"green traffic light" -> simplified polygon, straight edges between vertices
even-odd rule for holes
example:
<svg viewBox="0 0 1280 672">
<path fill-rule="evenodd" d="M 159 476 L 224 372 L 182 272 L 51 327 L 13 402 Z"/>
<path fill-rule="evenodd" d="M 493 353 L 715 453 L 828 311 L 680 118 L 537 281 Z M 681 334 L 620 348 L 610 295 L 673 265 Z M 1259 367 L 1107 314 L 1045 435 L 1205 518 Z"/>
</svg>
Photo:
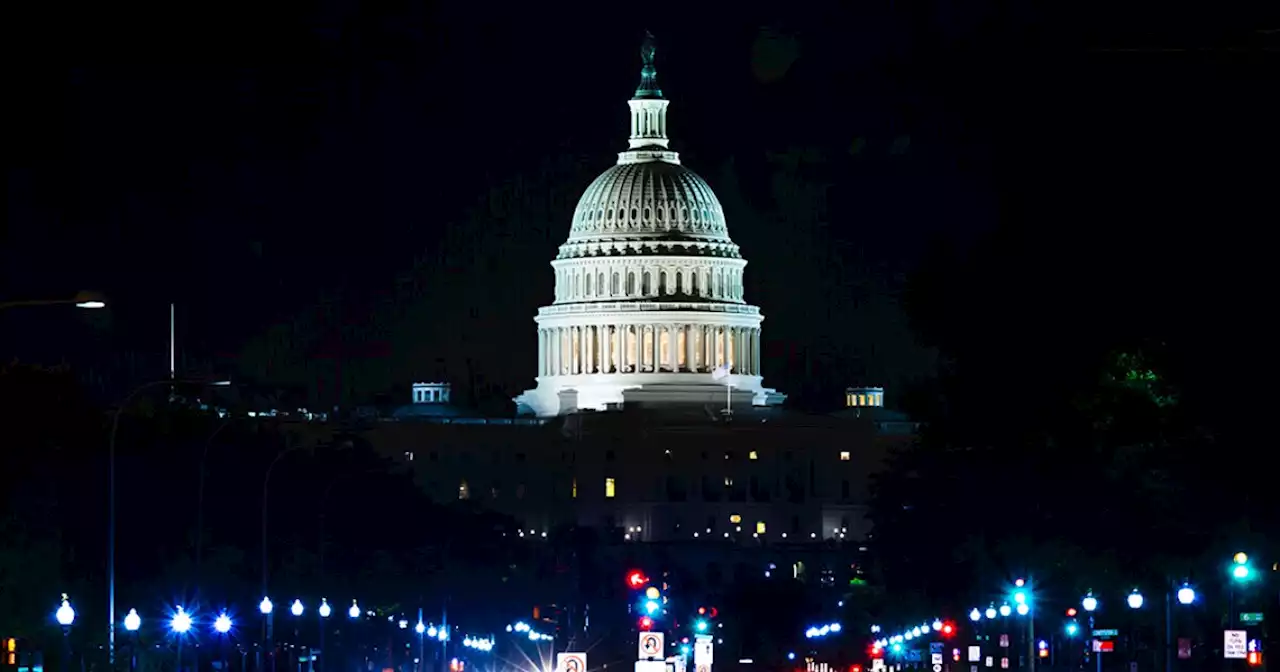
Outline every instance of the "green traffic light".
<svg viewBox="0 0 1280 672">
<path fill-rule="evenodd" d="M 709 626 L 707 621 L 699 619 L 695 624 L 695 628 L 698 632 L 703 633 L 707 632 Z"/>
<path fill-rule="evenodd" d="M 1251 575 L 1251 570 L 1248 565 L 1242 564 L 1236 564 L 1232 570 L 1232 575 L 1235 580 L 1241 581 L 1245 581 L 1249 579 Z"/>
</svg>

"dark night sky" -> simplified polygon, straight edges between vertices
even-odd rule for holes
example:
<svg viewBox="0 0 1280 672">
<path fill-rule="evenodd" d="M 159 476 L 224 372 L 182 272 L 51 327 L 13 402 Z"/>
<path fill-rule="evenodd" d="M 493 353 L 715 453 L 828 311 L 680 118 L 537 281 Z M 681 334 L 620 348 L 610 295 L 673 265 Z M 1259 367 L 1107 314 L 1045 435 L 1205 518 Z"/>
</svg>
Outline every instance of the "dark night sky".
<svg viewBox="0 0 1280 672">
<path fill-rule="evenodd" d="M 821 395 L 852 382 L 897 384 L 929 367 L 895 303 L 902 279 L 939 235 L 967 243 L 1001 224 L 1019 227 L 1050 248 L 1118 255 L 1143 249 L 1172 259 L 1166 270 L 1251 254 L 1228 245 L 1274 214 L 1256 211 L 1264 183 L 1275 178 L 1274 92 L 1276 52 L 1262 52 L 1270 25 L 1242 17 L 1179 16 L 1134 9 L 1128 17 L 1078 4 L 1071 15 L 1037 15 L 1015 3 L 795 3 L 727 12 L 686 8 L 621 15 L 617 4 L 549 13 L 537 3 L 323 3 L 59 6 L 34 2 L 8 26 L 29 52 L 5 91 L 12 118 L 0 297 L 50 297 L 88 287 L 108 293 L 112 310 L 90 316 L 48 309 L 4 315 L 6 349 L 45 362 L 65 357 L 109 378 L 109 391 L 164 374 L 168 301 L 179 303 L 179 345 L 194 369 L 211 365 L 247 379 L 305 385 L 331 401 L 339 367 L 350 399 L 362 400 L 415 379 L 445 376 L 484 395 L 511 395 L 532 384 L 535 308 L 551 298 L 550 262 L 581 190 L 625 146 L 626 99 L 636 83 L 639 38 L 647 27 L 659 37 L 659 78 L 669 96 L 673 144 L 719 194 L 749 265 L 746 296 L 766 313 L 767 382 L 797 394 L 804 383 Z M 1177 291 L 1163 279 L 1145 279 L 1125 291 Z M 1199 289 L 1221 291 L 1225 266 L 1214 266 Z"/>
</svg>

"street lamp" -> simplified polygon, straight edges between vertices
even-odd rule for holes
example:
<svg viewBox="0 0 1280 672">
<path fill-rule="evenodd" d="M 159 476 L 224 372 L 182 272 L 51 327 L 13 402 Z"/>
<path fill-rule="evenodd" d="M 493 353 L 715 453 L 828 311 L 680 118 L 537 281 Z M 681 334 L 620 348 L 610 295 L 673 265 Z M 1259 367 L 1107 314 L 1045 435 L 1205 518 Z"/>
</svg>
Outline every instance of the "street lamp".
<svg viewBox="0 0 1280 672">
<path fill-rule="evenodd" d="M 1195 590 L 1188 585 L 1184 584 L 1177 592 L 1177 598 L 1180 604 L 1185 605 L 1189 605 L 1195 602 L 1197 596 Z"/>
<path fill-rule="evenodd" d="M 264 615 L 268 615 L 272 613 L 273 609 L 273 604 L 268 597 L 264 597 L 260 603 L 259 608 L 260 612 Z"/>
<path fill-rule="evenodd" d="M 0 302 L 0 310 L 11 308 L 66 305 L 71 305 L 84 309 L 98 309 L 105 308 L 106 304 L 103 296 L 97 292 L 81 291 L 69 298 L 24 300 Z"/>
<path fill-rule="evenodd" d="M 1144 601 L 1144 596 L 1135 588 L 1128 596 L 1126 599 L 1128 607 L 1135 610 L 1142 608 Z"/>
<path fill-rule="evenodd" d="M 170 630 L 177 635 L 176 670 L 181 672 L 182 668 L 182 653 L 185 636 L 190 630 L 192 625 L 192 619 L 182 606 L 178 606 L 176 612 L 170 619 Z"/>
<path fill-rule="evenodd" d="M 1090 592 L 1082 599 L 1081 604 L 1082 608 L 1087 612 L 1093 612 L 1098 608 L 1099 604 L 1098 600 Z"/>
<path fill-rule="evenodd" d="M 131 634 L 130 665 L 129 669 L 132 671 L 137 669 L 138 631 L 141 625 L 141 619 L 136 610 L 132 607 L 124 619 L 124 623 L 125 629 Z"/>
<path fill-rule="evenodd" d="M 1233 561 L 1231 569 L 1231 575 L 1233 579 L 1239 582 L 1248 581 L 1252 576 L 1252 569 L 1248 563 L 1249 559 L 1248 555 L 1243 552 L 1237 552 L 1233 557 Z"/>
<path fill-rule="evenodd" d="M 114 412 L 108 444 L 108 549 L 107 557 L 108 607 L 108 668 L 114 668 L 115 664 L 115 552 L 116 530 L 116 509 L 115 446 L 122 412 L 138 394 L 153 387 L 167 385 L 172 386 L 180 382 L 186 384 L 201 384 L 218 387 L 230 386 L 230 381 L 177 381 L 172 378 L 142 384 L 131 392 L 119 403 Z"/>
<path fill-rule="evenodd" d="M 69 638 L 69 633 L 76 616 L 75 610 L 70 606 L 68 595 L 64 592 L 61 596 L 61 601 L 59 606 L 55 612 L 55 618 L 62 628 L 63 634 L 64 664 L 67 669 L 71 669 L 71 648 Z"/>
<path fill-rule="evenodd" d="M 69 628 L 74 622 L 76 613 L 72 606 L 70 605 L 68 595 L 63 592 L 60 604 L 55 613 L 55 617 L 58 623 L 65 628 Z"/>
<path fill-rule="evenodd" d="M 322 597 L 322 601 L 318 611 L 320 619 L 319 645 L 322 657 L 320 664 L 321 672 L 323 672 L 325 667 L 324 650 L 325 652 L 325 626 L 327 619 L 331 616 L 332 610 L 326 599 Z"/>
<path fill-rule="evenodd" d="M 1003 617 L 1007 617 L 1011 615 L 1012 611 L 1011 607 L 1007 604 L 1002 604 L 999 608 L 999 614 Z"/>
<path fill-rule="evenodd" d="M 214 630 L 219 636 L 219 655 L 221 659 L 221 670 L 228 670 L 226 656 L 226 642 L 227 636 L 232 627 L 232 620 L 224 609 L 215 620 L 214 625 Z"/>
<path fill-rule="evenodd" d="M 992 620 L 996 618 L 997 614 L 997 610 L 993 606 L 989 606 L 985 611 L 985 615 L 987 619 Z"/>
<path fill-rule="evenodd" d="M 296 617 L 301 617 L 305 610 L 304 606 L 299 599 L 295 599 L 290 608 L 292 614 Z"/>
<path fill-rule="evenodd" d="M 969 614 L 970 620 L 976 622 L 981 620 L 982 616 L 981 612 L 977 608 L 973 608 Z"/>
<path fill-rule="evenodd" d="M 354 598 L 351 606 L 348 610 L 348 614 L 349 618 L 353 619 L 357 619 L 361 616 L 361 611 L 356 600 Z"/>
</svg>

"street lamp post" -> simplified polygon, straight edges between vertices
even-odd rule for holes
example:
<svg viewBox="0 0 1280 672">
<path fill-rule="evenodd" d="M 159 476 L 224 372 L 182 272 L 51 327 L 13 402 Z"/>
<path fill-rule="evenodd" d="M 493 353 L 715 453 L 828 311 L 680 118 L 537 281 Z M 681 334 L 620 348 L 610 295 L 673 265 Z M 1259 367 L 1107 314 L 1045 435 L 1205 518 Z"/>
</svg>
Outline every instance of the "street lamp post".
<svg viewBox="0 0 1280 672">
<path fill-rule="evenodd" d="M 170 621 L 170 629 L 177 636 L 176 667 L 177 672 L 183 672 L 182 661 L 184 640 L 192 625 L 192 619 L 182 606 L 178 606 L 176 612 L 172 617 Z"/>
<path fill-rule="evenodd" d="M 137 668 L 137 652 L 139 644 L 139 637 L 138 632 L 141 625 L 141 621 L 140 617 L 135 609 L 131 609 L 124 619 L 124 624 L 131 637 L 130 648 L 130 672 L 134 672 Z"/>
<path fill-rule="evenodd" d="M 148 382 L 136 388 L 119 403 L 114 412 L 108 444 L 108 544 L 107 563 L 108 587 L 108 668 L 115 669 L 115 633 L 116 629 L 115 590 L 116 499 L 116 441 L 122 411 L 142 392 L 151 388 L 166 385 L 174 385 L 173 378 Z M 186 383 L 203 384 L 222 387 L 230 385 L 229 381 L 204 382 L 200 381 L 180 381 Z"/>
<path fill-rule="evenodd" d="M 1092 648 L 1093 636 L 1093 631 L 1095 627 L 1095 621 L 1094 612 L 1099 608 L 1099 602 L 1090 590 L 1081 601 L 1081 607 L 1089 614 L 1090 642 L 1090 648 Z M 1096 664 L 1096 672 L 1102 672 L 1102 651 L 1093 651 Z"/>
<path fill-rule="evenodd" d="M 232 626 L 232 622 L 225 610 L 215 619 L 214 627 L 219 639 L 219 654 L 221 662 L 221 670 L 228 670 L 226 653 L 228 633 L 230 632 Z"/>
<path fill-rule="evenodd" d="M 0 302 L 0 310 L 13 308 L 70 305 L 83 309 L 101 309 L 106 307 L 106 303 L 101 295 L 95 292 L 82 291 L 70 298 L 51 299 L 23 300 Z"/>
<path fill-rule="evenodd" d="M 72 669 L 71 660 L 71 646 L 69 638 L 70 631 L 75 619 L 76 615 L 74 608 L 70 605 L 68 595 L 64 592 L 61 597 L 60 605 L 55 612 L 55 618 L 61 627 L 63 634 L 63 653 L 64 667 L 68 670 Z"/>
<path fill-rule="evenodd" d="M 268 597 L 264 597 L 259 605 L 259 611 L 264 617 L 264 642 L 261 648 L 265 650 L 270 663 L 271 670 L 274 672 L 276 659 L 273 638 L 273 616 L 274 606 Z M 255 665 L 256 669 L 261 670 L 261 660 Z"/>
<path fill-rule="evenodd" d="M 320 617 L 319 648 L 320 656 L 320 671 L 324 672 L 326 663 L 327 653 L 325 649 L 325 632 L 328 619 L 332 613 L 332 609 L 325 598 L 322 598 L 321 606 L 317 609 Z M 313 651 L 312 658 L 314 662 L 315 655 Z"/>
</svg>

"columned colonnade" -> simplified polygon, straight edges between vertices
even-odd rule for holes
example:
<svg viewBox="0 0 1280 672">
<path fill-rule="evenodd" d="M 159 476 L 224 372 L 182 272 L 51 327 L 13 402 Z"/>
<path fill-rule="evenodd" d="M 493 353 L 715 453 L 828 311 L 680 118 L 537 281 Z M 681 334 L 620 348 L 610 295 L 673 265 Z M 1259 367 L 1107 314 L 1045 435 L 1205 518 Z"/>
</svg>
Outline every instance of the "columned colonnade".
<svg viewBox="0 0 1280 672">
<path fill-rule="evenodd" d="M 740 375 L 760 375 L 760 326 L 720 326 L 672 323 L 653 324 L 611 324 L 547 327 L 538 329 L 539 376 L 626 373 L 709 373 L 724 362 L 732 362 L 732 373 Z"/>
</svg>

